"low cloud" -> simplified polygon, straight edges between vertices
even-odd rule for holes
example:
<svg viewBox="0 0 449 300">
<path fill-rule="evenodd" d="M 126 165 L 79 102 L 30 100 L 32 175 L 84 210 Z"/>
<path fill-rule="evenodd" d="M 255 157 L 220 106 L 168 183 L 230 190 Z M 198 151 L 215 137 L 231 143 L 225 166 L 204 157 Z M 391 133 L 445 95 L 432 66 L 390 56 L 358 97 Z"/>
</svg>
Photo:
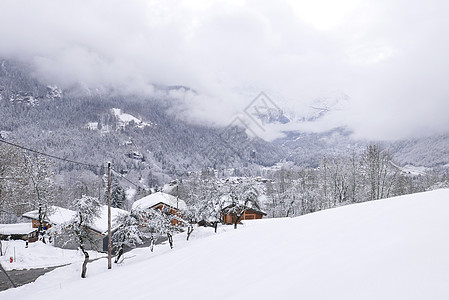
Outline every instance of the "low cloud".
<svg viewBox="0 0 449 300">
<path fill-rule="evenodd" d="M 158 1 L 131 0 L 126 2 L 115 0 L 73 1 L 39 0 L 3 0 L 0 4 L 2 15 L 0 19 L 0 57 L 21 59 L 33 65 L 42 80 L 64 86 L 79 82 L 93 86 L 102 85 L 115 86 L 126 92 L 154 93 L 154 85 L 183 85 L 196 90 L 173 95 L 184 100 L 183 116 L 196 121 L 224 125 L 244 109 L 260 91 L 267 91 L 281 107 L 299 114 L 310 106 L 314 99 L 342 91 L 350 97 L 348 108 L 307 129 L 320 130 L 341 124 L 346 125 L 354 131 L 356 136 L 373 139 L 397 139 L 446 132 L 449 127 L 449 119 L 444 115 L 449 109 L 449 87 L 445 81 L 449 74 L 449 21 L 445 15 L 449 7 L 446 1 L 431 0 L 424 4 L 420 1 L 341 1 L 337 7 L 331 0 L 309 1 Z"/>
</svg>

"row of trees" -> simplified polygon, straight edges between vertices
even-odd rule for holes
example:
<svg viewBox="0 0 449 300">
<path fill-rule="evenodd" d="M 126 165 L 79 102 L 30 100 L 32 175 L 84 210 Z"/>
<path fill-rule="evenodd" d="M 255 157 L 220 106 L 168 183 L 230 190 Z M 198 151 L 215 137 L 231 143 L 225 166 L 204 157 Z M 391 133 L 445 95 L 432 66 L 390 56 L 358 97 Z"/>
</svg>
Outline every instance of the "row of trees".
<svg viewBox="0 0 449 300">
<path fill-rule="evenodd" d="M 370 145 L 360 154 L 354 153 L 350 156 L 324 157 L 317 169 L 303 169 L 295 167 L 280 170 L 274 173 L 272 179 L 267 185 L 267 195 L 270 200 L 267 204 L 266 209 L 272 217 L 280 217 L 300 215 L 324 209 L 348 204 L 368 201 L 424 191 L 432 187 L 435 183 L 445 179 L 440 176 L 430 172 L 425 175 L 416 175 L 404 173 L 401 169 L 394 164 L 388 151 L 376 145 Z"/>
<path fill-rule="evenodd" d="M 430 172 L 425 175 L 415 175 L 405 173 L 393 163 L 389 152 L 377 145 L 370 145 L 361 153 L 353 153 L 348 156 L 324 157 L 318 168 L 305 168 L 286 163 L 282 168 L 269 170 L 258 174 L 254 172 L 252 176 L 240 177 L 217 178 L 214 172 L 195 173 L 180 182 L 180 196 L 185 199 L 195 219 L 217 220 L 222 210 L 229 206 L 229 212 L 237 216 L 241 208 L 234 204 L 247 204 L 257 209 L 266 211 L 269 217 L 289 217 L 301 215 L 337 206 L 380 199 L 424 191 L 432 187 L 437 182 L 446 180 L 443 175 Z M 258 175 L 264 175 L 263 183 Z"/>
</svg>

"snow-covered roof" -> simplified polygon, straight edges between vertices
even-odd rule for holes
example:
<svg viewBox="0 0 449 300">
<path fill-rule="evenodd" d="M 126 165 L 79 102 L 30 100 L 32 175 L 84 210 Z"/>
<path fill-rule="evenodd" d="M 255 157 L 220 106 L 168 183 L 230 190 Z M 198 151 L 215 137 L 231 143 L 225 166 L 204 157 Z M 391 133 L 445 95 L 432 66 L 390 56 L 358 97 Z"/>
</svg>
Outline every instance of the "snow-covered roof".
<svg viewBox="0 0 449 300">
<path fill-rule="evenodd" d="M 20 223 L 16 224 L 0 224 L 0 234 L 4 235 L 17 234 L 28 234 L 36 230 L 37 229 L 32 227 L 32 223 Z"/>
<path fill-rule="evenodd" d="M 100 217 L 95 219 L 94 223 L 90 226 L 88 226 L 92 229 L 102 233 L 107 233 L 108 227 L 108 207 L 107 205 L 103 205 L 100 210 Z M 112 229 L 113 229 L 118 226 L 117 225 L 115 221 L 115 220 L 118 215 L 125 214 L 129 214 L 127 211 L 122 209 L 111 207 L 111 211 Z"/>
<path fill-rule="evenodd" d="M 50 210 L 50 214 L 46 217 L 44 221 L 48 223 L 58 225 L 69 221 L 75 216 L 76 212 L 71 210 L 55 206 L 52 206 Z M 94 220 L 93 224 L 87 227 L 102 234 L 107 234 L 108 222 L 108 205 L 103 205 L 100 209 L 100 216 Z M 115 223 L 115 218 L 120 214 L 129 214 L 126 210 L 111 207 L 112 227 L 113 229 L 118 226 Z M 33 210 L 22 215 L 28 218 L 38 220 L 38 210 Z"/>
<path fill-rule="evenodd" d="M 180 210 L 186 210 L 187 208 L 186 202 L 174 196 L 161 192 L 156 192 L 140 199 L 134 202 L 132 206 L 132 209 L 144 210 L 145 209 L 151 208 L 160 203 L 167 205 L 173 208 L 176 208 Z"/>
<path fill-rule="evenodd" d="M 64 208 L 56 206 L 51 206 L 49 209 L 49 213 L 45 219 L 44 221 L 51 224 L 61 224 L 69 221 L 74 217 L 75 213 L 76 212 L 65 208 Z M 38 210 L 32 210 L 34 211 L 30 211 L 23 214 L 23 217 L 29 218 L 31 219 L 38 220 L 39 213 Z"/>
</svg>

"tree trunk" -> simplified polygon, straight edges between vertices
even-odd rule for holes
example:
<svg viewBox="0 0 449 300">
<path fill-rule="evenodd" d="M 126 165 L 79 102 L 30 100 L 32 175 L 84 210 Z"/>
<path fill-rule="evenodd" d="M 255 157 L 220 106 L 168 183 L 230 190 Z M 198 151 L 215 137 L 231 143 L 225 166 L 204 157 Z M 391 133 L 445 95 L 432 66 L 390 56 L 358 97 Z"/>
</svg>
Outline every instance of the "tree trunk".
<svg viewBox="0 0 449 300">
<path fill-rule="evenodd" d="M 168 240 L 170 245 L 170 248 L 173 249 L 173 238 L 171 234 L 172 233 L 167 233 Z"/>
<path fill-rule="evenodd" d="M 193 231 L 194 230 L 193 225 L 190 224 L 187 229 L 187 241 L 188 241 L 190 236 Z"/>
<path fill-rule="evenodd" d="M 46 243 L 43 233 L 43 216 L 42 207 L 43 206 L 39 205 L 38 214 L 38 227 L 37 234 L 40 241 L 41 239 L 43 243 Z"/>
<path fill-rule="evenodd" d="M 123 247 L 124 246 L 120 247 L 120 249 L 116 258 L 114 262 L 117 263 L 118 263 L 118 262 L 120 258 L 123 254 L 124 250 L 123 252 Z"/>
<path fill-rule="evenodd" d="M 216 234 L 217 232 L 218 222 L 217 221 L 214 223 L 214 228 Z"/>
<path fill-rule="evenodd" d="M 151 234 L 150 243 L 150 251 L 153 252 L 154 248 L 154 246 L 155 242 L 153 234 Z"/>
<path fill-rule="evenodd" d="M 237 229 L 237 225 L 242 217 L 243 217 L 243 214 L 239 215 L 238 214 L 236 220 L 234 224 L 234 229 Z"/>
<path fill-rule="evenodd" d="M 86 278 L 87 266 L 87 264 L 89 260 L 89 255 L 88 253 L 82 245 L 81 247 L 80 247 L 85 257 L 82 267 L 82 271 L 81 276 L 82 278 Z"/>
</svg>

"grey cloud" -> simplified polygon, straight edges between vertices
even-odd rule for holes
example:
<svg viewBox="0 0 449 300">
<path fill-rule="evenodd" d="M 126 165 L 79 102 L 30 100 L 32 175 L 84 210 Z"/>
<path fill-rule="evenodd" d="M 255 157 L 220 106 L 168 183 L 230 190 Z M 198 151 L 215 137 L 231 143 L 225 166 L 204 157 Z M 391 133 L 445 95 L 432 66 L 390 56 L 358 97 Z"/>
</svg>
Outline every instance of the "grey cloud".
<svg viewBox="0 0 449 300">
<path fill-rule="evenodd" d="M 198 92 L 172 95 L 184 100 L 187 105 L 184 116 L 199 122 L 211 122 L 224 125 L 243 109 L 261 90 L 269 91 L 282 106 L 300 113 L 316 98 L 342 90 L 352 98 L 348 109 L 334 114 L 315 128 L 309 123 L 307 130 L 323 130 L 331 126 L 345 124 L 352 128 L 357 136 L 378 139 L 390 139 L 445 132 L 449 127 L 449 119 L 444 114 L 449 108 L 447 79 L 449 70 L 449 21 L 445 15 L 449 7 L 445 1 L 389 1 L 360 1 L 342 17 L 341 22 L 330 28 L 318 28 L 306 20 L 301 20 L 288 1 L 197 1 L 193 6 L 187 1 L 105 1 L 4 0 L 0 4 L 2 15 L 0 19 L 0 56 L 17 58 L 32 63 L 44 80 L 54 82 L 62 86 L 80 82 L 90 85 L 114 85 L 128 92 L 154 93 L 153 84 L 189 86 Z M 329 14 L 324 0 L 323 13 Z"/>
</svg>

